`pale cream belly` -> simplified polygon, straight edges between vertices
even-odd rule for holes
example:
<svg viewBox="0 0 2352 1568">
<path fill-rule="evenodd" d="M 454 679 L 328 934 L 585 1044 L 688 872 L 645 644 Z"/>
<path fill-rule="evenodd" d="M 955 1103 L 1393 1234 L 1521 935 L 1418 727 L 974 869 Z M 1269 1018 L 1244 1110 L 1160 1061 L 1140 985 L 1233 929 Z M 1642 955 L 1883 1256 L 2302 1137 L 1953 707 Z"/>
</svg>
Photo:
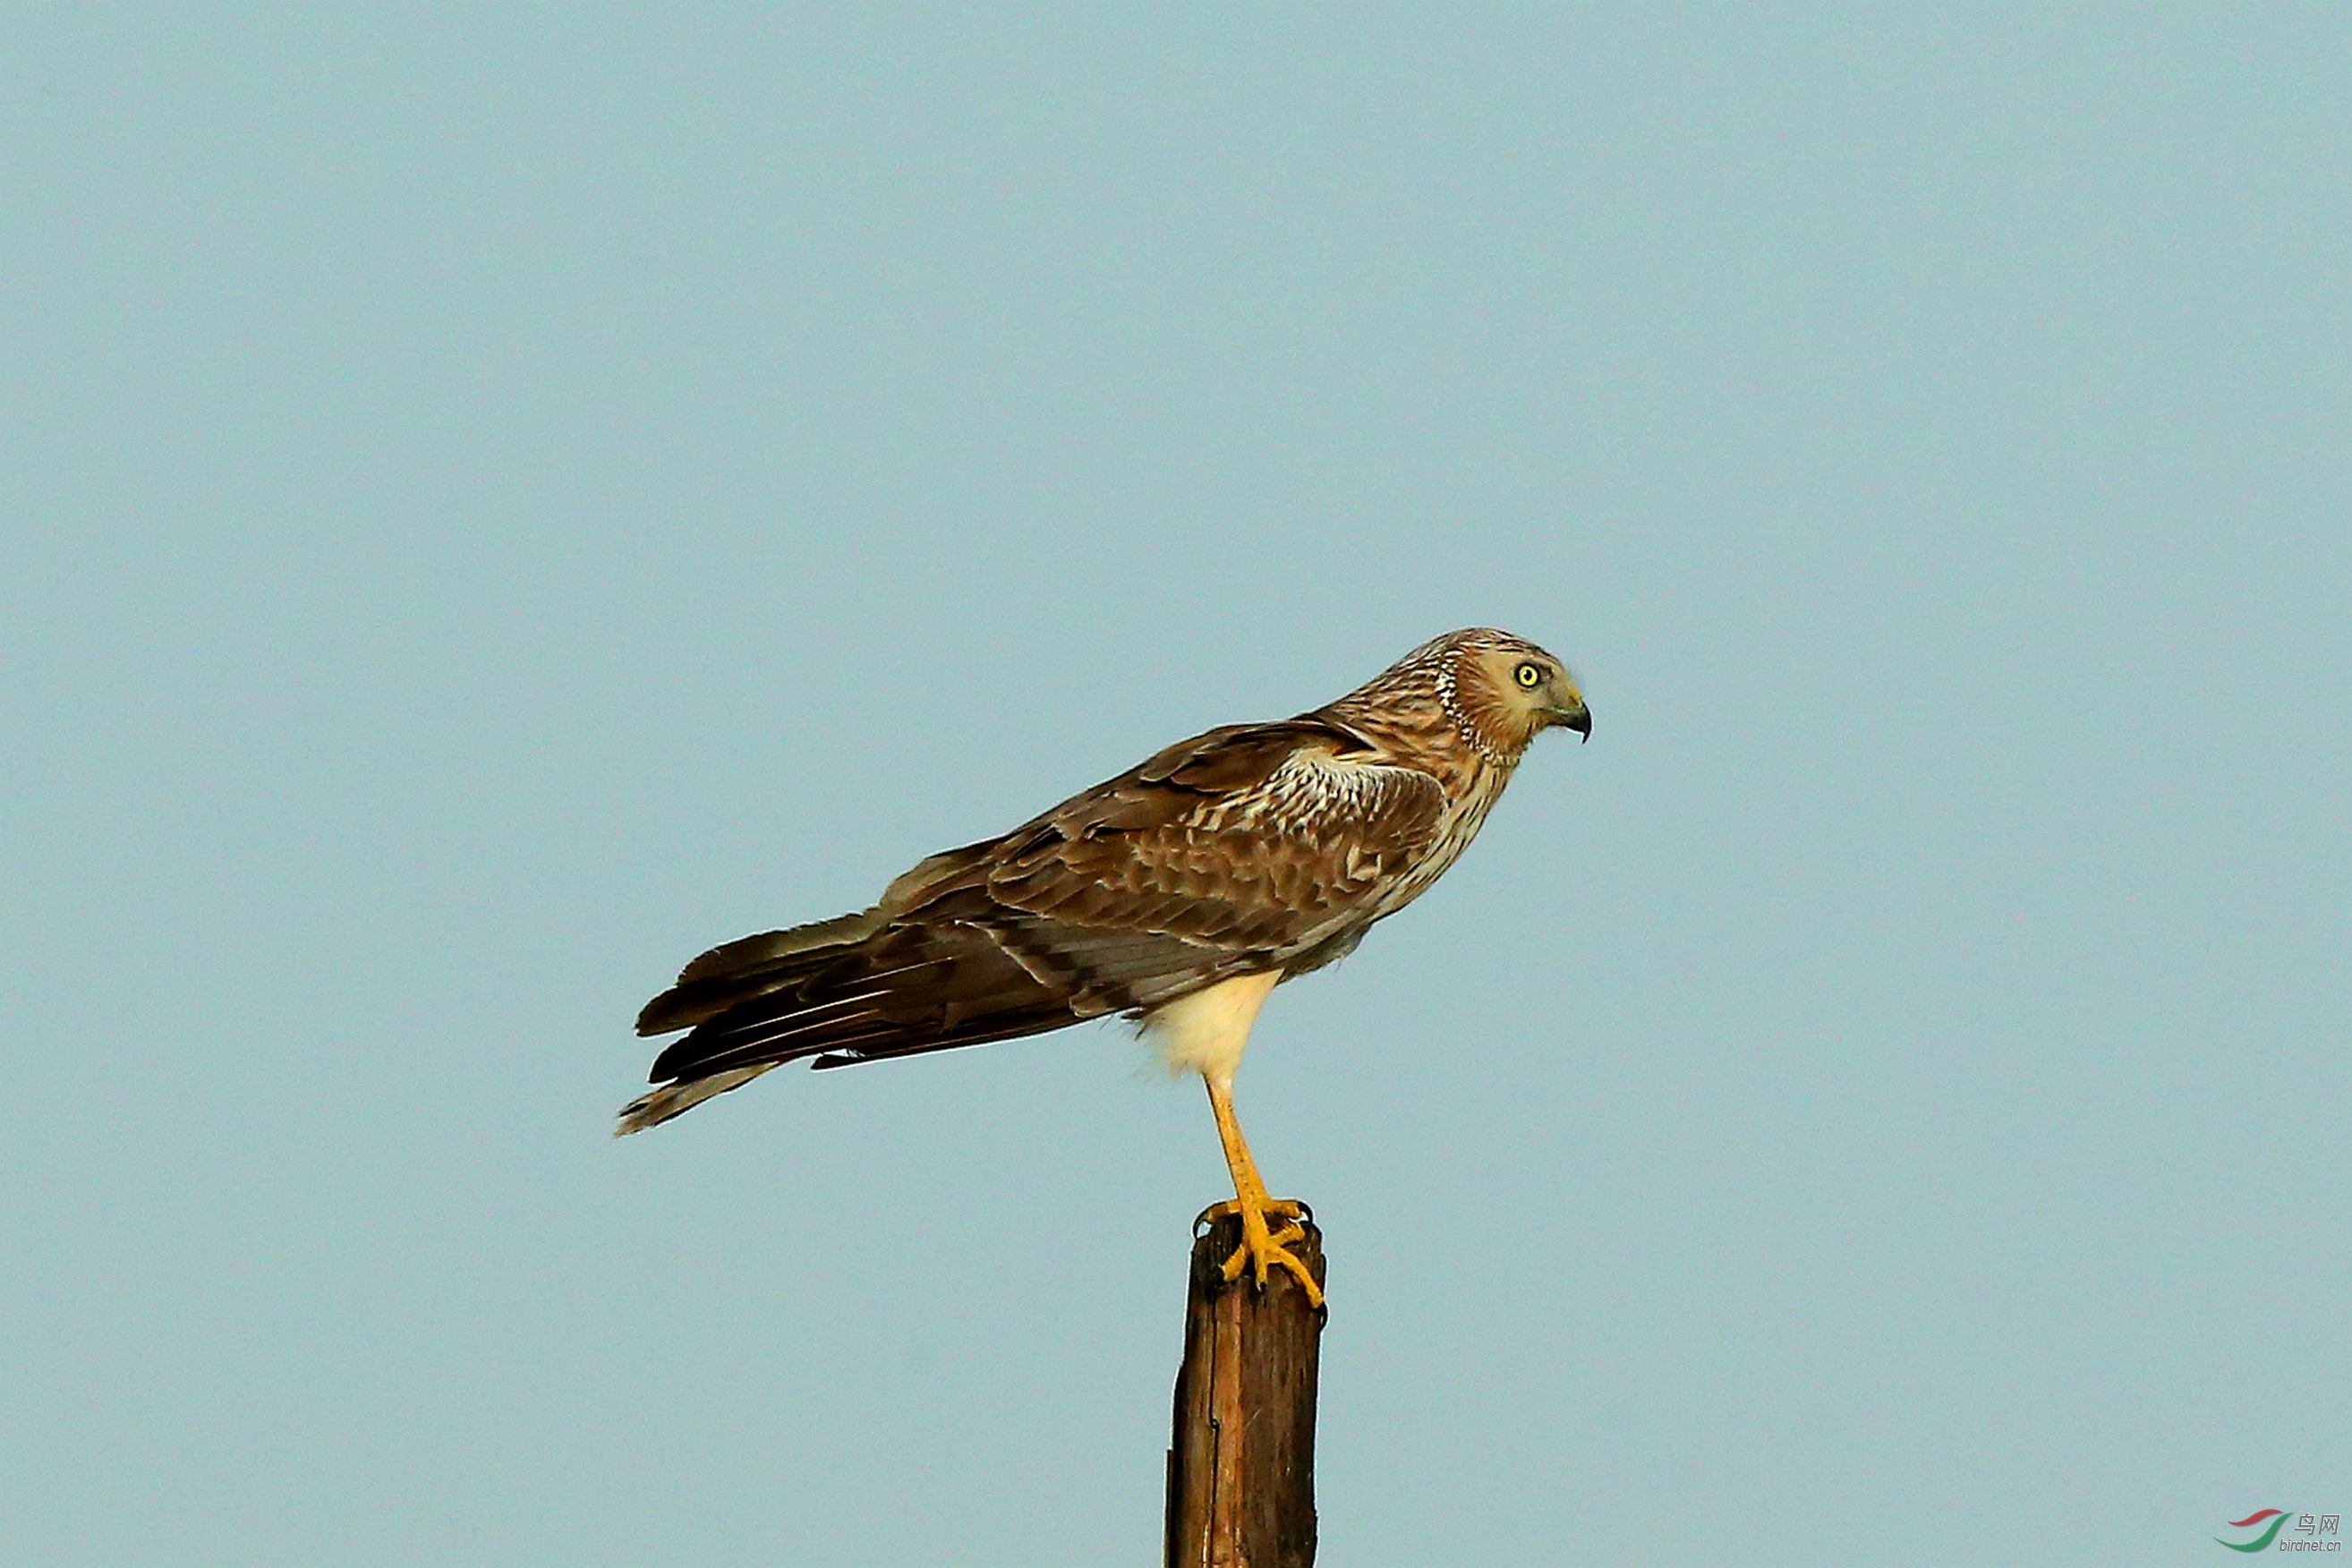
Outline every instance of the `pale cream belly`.
<svg viewBox="0 0 2352 1568">
<path fill-rule="evenodd" d="M 1160 1006 L 1145 1016 L 1142 1029 L 1155 1043 L 1166 1066 L 1173 1073 L 1194 1071 L 1220 1089 L 1231 1087 L 1255 1017 L 1280 975 L 1270 972 L 1232 978 Z"/>
</svg>

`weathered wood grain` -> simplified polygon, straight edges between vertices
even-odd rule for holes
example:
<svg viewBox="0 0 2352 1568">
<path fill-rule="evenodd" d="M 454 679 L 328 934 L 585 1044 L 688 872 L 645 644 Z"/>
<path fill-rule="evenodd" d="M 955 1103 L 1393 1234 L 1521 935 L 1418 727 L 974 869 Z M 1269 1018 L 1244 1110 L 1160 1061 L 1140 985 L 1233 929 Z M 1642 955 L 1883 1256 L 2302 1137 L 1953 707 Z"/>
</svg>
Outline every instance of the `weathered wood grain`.
<svg viewBox="0 0 2352 1568">
<path fill-rule="evenodd" d="M 1288 1273 L 1276 1269 L 1262 1292 L 1248 1277 L 1229 1285 L 1221 1275 L 1222 1263 L 1241 1244 L 1241 1221 L 1232 1215 L 1208 1224 L 1202 1215 L 1191 1255 L 1183 1361 L 1175 1385 L 1172 1446 L 1169 1453 L 1165 1560 L 1170 1568 L 1310 1568 L 1317 1550 L 1312 1466 L 1321 1314 Z M 1303 1239 L 1290 1246 L 1320 1284 L 1325 1277 L 1321 1234 L 1310 1218 Z"/>
</svg>

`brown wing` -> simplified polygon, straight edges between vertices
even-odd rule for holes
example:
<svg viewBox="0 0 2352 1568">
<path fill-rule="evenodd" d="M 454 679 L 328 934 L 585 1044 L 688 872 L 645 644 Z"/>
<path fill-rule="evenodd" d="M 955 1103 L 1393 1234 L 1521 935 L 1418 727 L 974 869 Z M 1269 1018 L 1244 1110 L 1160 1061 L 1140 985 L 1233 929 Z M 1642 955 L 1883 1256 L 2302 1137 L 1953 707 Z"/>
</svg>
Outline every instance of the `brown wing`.
<svg viewBox="0 0 2352 1568">
<path fill-rule="evenodd" d="M 1233 974 L 1283 967 L 1348 943 L 1381 912 L 1381 896 L 1434 841 L 1445 806 L 1444 788 L 1429 773 L 1378 762 L 1372 743 L 1345 727 L 1313 716 L 1273 724 L 1223 727 L 1177 745 L 1003 837 L 931 857 L 895 881 L 872 910 L 729 943 L 699 957 L 639 1017 L 642 1035 L 692 1028 L 656 1059 L 652 1079 L 675 1081 L 625 1111 L 624 1131 L 650 1124 L 781 1062 L 807 1058 L 826 1068 L 1039 1033 L 1109 1013 L 1147 1009 Z"/>
</svg>

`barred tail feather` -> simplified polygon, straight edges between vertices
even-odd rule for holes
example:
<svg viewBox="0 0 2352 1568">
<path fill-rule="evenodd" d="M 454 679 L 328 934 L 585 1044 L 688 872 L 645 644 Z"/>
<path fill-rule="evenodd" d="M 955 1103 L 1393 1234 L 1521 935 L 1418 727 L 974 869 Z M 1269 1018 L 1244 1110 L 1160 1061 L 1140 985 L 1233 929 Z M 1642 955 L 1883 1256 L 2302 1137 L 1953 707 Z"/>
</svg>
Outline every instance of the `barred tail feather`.
<svg viewBox="0 0 2352 1568">
<path fill-rule="evenodd" d="M 689 964 L 677 985 L 648 1005 L 639 1026 L 642 1034 L 688 1031 L 667 1044 L 651 1067 L 656 1088 L 623 1110 L 618 1131 L 627 1133 L 657 1124 L 777 1065 L 800 1059 L 825 1068 L 1040 1034 L 1111 1013 L 1151 1005 L 1217 976 L 1234 962 L 1230 954 L 1168 933 L 1093 927 L 1005 906 L 980 889 L 934 900 L 919 920 L 889 920 L 876 911 L 728 943 Z"/>
<path fill-rule="evenodd" d="M 726 942 L 700 955 L 685 968 L 675 985 L 647 1004 L 638 1018 L 637 1033 L 653 1037 L 700 1024 L 729 1009 L 789 985 L 873 935 L 883 923 L 877 910 L 868 910 Z"/>
</svg>

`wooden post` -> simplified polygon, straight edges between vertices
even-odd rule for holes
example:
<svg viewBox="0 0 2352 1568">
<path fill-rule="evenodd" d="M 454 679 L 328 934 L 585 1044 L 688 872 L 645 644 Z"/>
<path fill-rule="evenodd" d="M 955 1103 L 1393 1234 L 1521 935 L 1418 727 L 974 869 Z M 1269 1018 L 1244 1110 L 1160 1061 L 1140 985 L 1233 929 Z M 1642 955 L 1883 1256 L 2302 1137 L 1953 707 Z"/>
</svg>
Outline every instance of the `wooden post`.
<svg viewBox="0 0 2352 1568">
<path fill-rule="evenodd" d="M 1166 1568 L 1311 1568 L 1316 1551 L 1313 1454 L 1321 1314 L 1288 1271 L 1275 1269 L 1262 1293 L 1248 1274 L 1228 1285 L 1221 1265 L 1241 1244 L 1241 1220 L 1232 1214 L 1211 1222 L 1206 1212 L 1196 1223 L 1191 1257 L 1184 1355 L 1175 1385 L 1172 1446 L 1167 1458 Z M 1310 1218 L 1292 1249 L 1320 1284 L 1326 1276 L 1320 1233 Z"/>
</svg>

